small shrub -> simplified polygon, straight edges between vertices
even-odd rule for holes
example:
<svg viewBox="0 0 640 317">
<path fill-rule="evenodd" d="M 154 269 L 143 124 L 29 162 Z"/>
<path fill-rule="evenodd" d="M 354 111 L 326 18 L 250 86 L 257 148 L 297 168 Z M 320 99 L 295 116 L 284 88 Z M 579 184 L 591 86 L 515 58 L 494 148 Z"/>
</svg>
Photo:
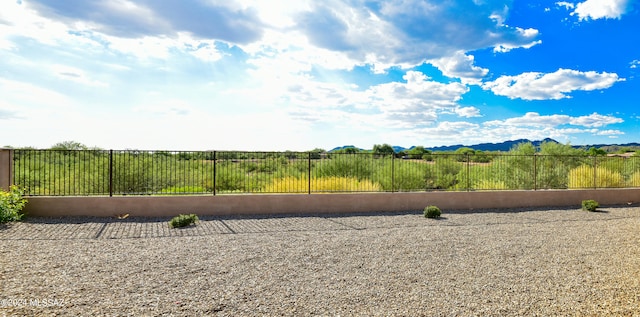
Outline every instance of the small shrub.
<svg viewBox="0 0 640 317">
<path fill-rule="evenodd" d="M 597 210 L 596 209 L 599 207 L 599 203 L 594 200 L 583 200 L 582 203 L 582 208 L 583 210 L 592 212 Z"/>
<path fill-rule="evenodd" d="M 24 216 L 22 210 L 28 201 L 23 197 L 24 192 L 19 187 L 15 186 L 11 186 L 9 191 L 7 192 L 0 190 L 0 223 L 4 223 L 12 221 L 17 221 L 21 220 Z"/>
<path fill-rule="evenodd" d="M 568 186 L 570 189 L 593 188 L 615 188 L 624 187 L 624 179 L 620 173 L 612 171 L 603 167 L 596 167 L 594 176 L 594 168 L 591 166 L 583 165 L 573 169 L 569 173 Z"/>
<path fill-rule="evenodd" d="M 436 206 L 429 206 L 424 209 L 424 216 L 427 218 L 439 218 L 441 215 L 441 210 Z"/>
<path fill-rule="evenodd" d="M 367 179 L 359 180 L 355 178 L 343 177 L 315 177 L 311 179 L 311 191 L 314 192 L 326 193 L 335 192 L 354 192 L 377 191 L 382 191 L 380 184 L 373 182 Z M 305 178 L 285 177 L 276 179 L 262 188 L 263 192 L 274 193 L 278 193 L 282 192 L 289 193 L 306 193 L 309 189 L 309 181 Z"/>
<path fill-rule="evenodd" d="M 180 214 L 180 215 L 173 218 L 169 221 L 169 223 L 170 227 L 175 228 L 183 227 L 188 226 L 192 224 L 195 224 L 198 220 L 198 219 L 197 215 L 193 214 L 186 215 L 182 214 Z"/>
<path fill-rule="evenodd" d="M 632 174 L 627 182 L 627 186 L 630 187 L 640 187 L 640 171 L 636 171 L 636 172 Z"/>
</svg>

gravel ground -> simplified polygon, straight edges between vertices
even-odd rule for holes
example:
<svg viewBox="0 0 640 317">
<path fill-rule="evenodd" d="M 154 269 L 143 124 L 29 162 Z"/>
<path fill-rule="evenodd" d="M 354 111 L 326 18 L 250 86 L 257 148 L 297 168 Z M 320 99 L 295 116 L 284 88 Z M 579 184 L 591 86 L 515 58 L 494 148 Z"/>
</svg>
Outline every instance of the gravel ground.
<svg viewBox="0 0 640 317">
<path fill-rule="evenodd" d="M 640 206 L 604 208 L 596 214 L 572 209 L 445 212 L 440 220 L 426 219 L 418 212 L 329 216 L 303 215 L 299 216 L 240 218 L 202 218 L 197 226 L 184 229 L 168 229 L 166 219 L 38 218 L 0 228 L 0 316 L 385 316 L 640 316 Z"/>
</svg>

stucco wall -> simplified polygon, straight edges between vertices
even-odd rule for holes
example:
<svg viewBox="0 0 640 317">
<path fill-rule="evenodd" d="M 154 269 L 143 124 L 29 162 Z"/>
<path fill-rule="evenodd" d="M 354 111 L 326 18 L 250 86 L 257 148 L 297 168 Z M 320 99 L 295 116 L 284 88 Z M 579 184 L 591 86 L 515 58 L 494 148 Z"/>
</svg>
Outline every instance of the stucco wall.
<svg viewBox="0 0 640 317">
<path fill-rule="evenodd" d="M 617 205 L 632 202 L 640 202 L 640 188 L 628 189 L 564 190 L 450 192 L 400 193 L 317 194 L 267 195 L 174 196 L 116 197 L 30 197 L 25 211 L 31 216 L 112 216 L 126 212 L 132 216 L 174 216 L 180 213 L 195 213 L 199 215 L 228 215 L 314 213 L 382 212 L 421 210 L 428 205 L 436 205 L 444 210 L 459 210 L 495 208 L 580 206 L 582 199 L 594 199 L 602 205 Z"/>
<path fill-rule="evenodd" d="M 12 182 L 12 157 L 13 151 L 8 149 L 4 149 L 0 148 L 0 189 L 4 190 L 8 190 Z"/>
</svg>

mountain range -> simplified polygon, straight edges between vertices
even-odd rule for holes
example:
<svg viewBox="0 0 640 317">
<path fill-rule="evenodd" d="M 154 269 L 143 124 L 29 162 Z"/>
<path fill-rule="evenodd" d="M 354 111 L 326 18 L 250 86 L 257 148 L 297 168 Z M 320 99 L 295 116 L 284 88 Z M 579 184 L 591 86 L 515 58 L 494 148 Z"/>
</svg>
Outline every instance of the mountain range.
<svg viewBox="0 0 640 317">
<path fill-rule="evenodd" d="M 484 151 L 501 151 L 505 152 L 511 150 L 516 145 L 522 143 L 531 143 L 537 147 L 542 143 L 549 142 L 560 143 L 552 138 L 544 138 L 546 139 L 533 141 L 526 139 L 510 140 L 499 143 L 483 143 L 471 145 L 461 145 L 463 144 L 444 146 L 439 146 L 433 147 L 423 146 L 428 150 L 436 152 L 445 152 L 455 151 L 460 148 L 464 147 Z M 599 148 L 603 148 L 609 152 L 612 152 L 624 147 L 636 147 L 640 148 L 640 143 L 634 143 L 620 144 L 604 144 L 582 145 L 574 145 L 575 148 L 588 148 L 592 147 Z M 363 149 L 351 145 L 347 145 L 345 146 L 337 147 L 329 151 L 330 152 L 348 148 L 355 148 L 363 152 Z M 392 146 L 396 153 L 414 148 L 414 146 L 407 148 L 400 146 Z"/>
</svg>

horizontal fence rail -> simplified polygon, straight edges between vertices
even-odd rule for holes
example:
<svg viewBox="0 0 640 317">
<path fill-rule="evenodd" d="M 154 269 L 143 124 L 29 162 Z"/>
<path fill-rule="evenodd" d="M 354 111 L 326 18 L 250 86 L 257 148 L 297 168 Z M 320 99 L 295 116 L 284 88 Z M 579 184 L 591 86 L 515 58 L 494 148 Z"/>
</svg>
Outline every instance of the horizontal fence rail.
<svg viewBox="0 0 640 317">
<path fill-rule="evenodd" d="M 15 149 L 13 155 L 13 184 L 24 188 L 28 196 L 200 195 L 278 193 L 387 192 L 506 190 L 585 189 L 640 187 L 640 157 L 574 156 L 488 154 L 482 155 L 431 153 L 419 157 L 357 153 L 271 152 L 185 151 L 89 150 L 49 150 Z"/>
</svg>

